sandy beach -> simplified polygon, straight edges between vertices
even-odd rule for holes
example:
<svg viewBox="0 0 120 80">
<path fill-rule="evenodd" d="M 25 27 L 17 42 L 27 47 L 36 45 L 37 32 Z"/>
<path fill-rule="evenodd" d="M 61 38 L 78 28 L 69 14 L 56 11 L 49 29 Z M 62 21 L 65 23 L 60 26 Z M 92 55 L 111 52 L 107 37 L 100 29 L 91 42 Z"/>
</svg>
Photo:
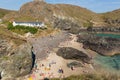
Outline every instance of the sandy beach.
<svg viewBox="0 0 120 80">
<path fill-rule="evenodd" d="M 91 64 L 83 64 L 82 62 L 78 61 L 80 62 L 78 63 L 81 63 L 81 67 L 76 67 L 72 70 L 71 68 L 66 65 L 69 63 L 73 62 L 79 62 L 74 60 L 68 60 L 64 59 L 61 57 L 56 55 L 56 52 L 59 48 L 64 47 L 71 47 L 82 51 L 87 54 L 87 53 L 84 49 L 82 44 L 77 42 L 77 38 L 76 35 L 70 34 L 67 33 L 67 34 L 63 32 L 64 33 L 59 33 L 56 35 L 52 35 L 45 37 L 41 38 L 37 38 L 33 39 L 35 38 L 28 39 L 31 43 L 32 45 L 33 43 L 33 50 L 36 56 L 35 67 L 33 69 L 32 73 L 28 76 L 25 77 L 29 80 L 30 80 L 30 77 L 33 80 L 43 80 L 45 78 L 61 78 L 73 75 L 79 75 L 83 73 L 90 73 L 94 71 L 94 70 Z M 60 73 L 59 70 L 62 69 L 63 71 L 63 73 Z"/>
</svg>

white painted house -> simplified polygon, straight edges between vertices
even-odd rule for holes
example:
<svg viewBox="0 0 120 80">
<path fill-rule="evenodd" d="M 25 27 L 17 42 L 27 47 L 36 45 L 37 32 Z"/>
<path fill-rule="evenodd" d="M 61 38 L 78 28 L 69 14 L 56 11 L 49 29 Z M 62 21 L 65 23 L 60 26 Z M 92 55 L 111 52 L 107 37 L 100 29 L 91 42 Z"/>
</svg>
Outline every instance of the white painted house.
<svg viewBox="0 0 120 80">
<path fill-rule="evenodd" d="M 40 28 L 45 26 L 46 25 L 42 22 L 15 22 L 14 20 L 13 25 L 13 26 L 17 26 L 18 25 L 23 26 L 36 27 Z"/>
</svg>

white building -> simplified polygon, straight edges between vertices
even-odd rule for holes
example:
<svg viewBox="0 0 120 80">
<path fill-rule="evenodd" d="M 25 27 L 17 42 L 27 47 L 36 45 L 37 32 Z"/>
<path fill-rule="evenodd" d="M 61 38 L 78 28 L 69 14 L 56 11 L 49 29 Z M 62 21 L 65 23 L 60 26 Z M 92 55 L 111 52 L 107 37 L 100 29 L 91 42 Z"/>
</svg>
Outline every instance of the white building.
<svg viewBox="0 0 120 80">
<path fill-rule="evenodd" d="M 23 26 L 36 27 L 41 28 L 39 27 L 44 27 L 46 25 L 42 22 L 15 22 L 14 20 L 13 25 L 14 26 L 18 26 L 16 25 Z"/>
</svg>

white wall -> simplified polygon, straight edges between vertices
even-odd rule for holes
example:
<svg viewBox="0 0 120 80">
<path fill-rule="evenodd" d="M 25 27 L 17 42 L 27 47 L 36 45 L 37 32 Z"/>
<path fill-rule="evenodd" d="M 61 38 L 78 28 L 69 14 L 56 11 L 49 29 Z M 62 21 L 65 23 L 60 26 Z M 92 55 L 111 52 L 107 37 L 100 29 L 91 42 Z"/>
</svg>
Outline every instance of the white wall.
<svg viewBox="0 0 120 80">
<path fill-rule="evenodd" d="M 19 23 L 13 22 L 13 26 L 18 26 L 16 25 L 25 26 L 36 27 L 34 26 L 39 27 L 44 27 L 46 25 L 44 23 L 35 25 L 36 24 L 24 23 Z"/>
</svg>

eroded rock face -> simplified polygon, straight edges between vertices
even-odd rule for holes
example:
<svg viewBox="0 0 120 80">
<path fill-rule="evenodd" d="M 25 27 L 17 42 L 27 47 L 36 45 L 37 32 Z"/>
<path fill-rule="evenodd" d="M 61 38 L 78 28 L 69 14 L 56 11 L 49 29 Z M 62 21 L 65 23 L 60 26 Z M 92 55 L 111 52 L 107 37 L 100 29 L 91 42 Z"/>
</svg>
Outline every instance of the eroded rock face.
<svg viewBox="0 0 120 80">
<path fill-rule="evenodd" d="M 32 56 L 31 45 L 26 43 L 24 44 L 23 44 L 16 48 L 12 53 L 12 55 L 5 55 L 0 57 L 0 70 L 2 79 L 7 80 L 5 79 L 20 77 L 18 76 L 23 76 L 27 74 L 31 71 L 32 65 L 33 59 L 32 61 Z"/>
<path fill-rule="evenodd" d="M 81 51 L 78 50 L 70 47 L 62 47 L 64 48 L 60 48 L 57 53 L 57 55 L 62 57 L 66 59 L 78 60 L 88 63 L 90 63 L 90 59 L 91 61 L 90 57 Z"/>
<path fill-rule="evenodd" d="M 12 49 L 12 45 L 7 41 L 3 39 L 0 39 L 0 58 L 3 56 L 7 55 L 10 51 Z"/>
<path fill-rule="evenodd" d="M 87 35 L 79 35 L 78 38 L 78 42 L 84 43 L 83 44 L 85 49 L 86 48 L 87 48 L 97 52 L 98 53 L 104 55 L 112 55 L 116 54 L 120 52 L 120 39 L 118 39 L 107 37 L 99 37 L 94 35 L 90 35 L 86 34 Z"/>
<path fill-rule="evenodd" d="M 64 19 L 60 19 L 56 18 L 54 21 L 54 27 L 56 28 L 60 28 L 61 30 L 65 30 L 71 33 L 75 33 L 73 34 L 79 33 L 81 25 L 80 25 L 77 23 L 70 20 Z"/>
</svg>

